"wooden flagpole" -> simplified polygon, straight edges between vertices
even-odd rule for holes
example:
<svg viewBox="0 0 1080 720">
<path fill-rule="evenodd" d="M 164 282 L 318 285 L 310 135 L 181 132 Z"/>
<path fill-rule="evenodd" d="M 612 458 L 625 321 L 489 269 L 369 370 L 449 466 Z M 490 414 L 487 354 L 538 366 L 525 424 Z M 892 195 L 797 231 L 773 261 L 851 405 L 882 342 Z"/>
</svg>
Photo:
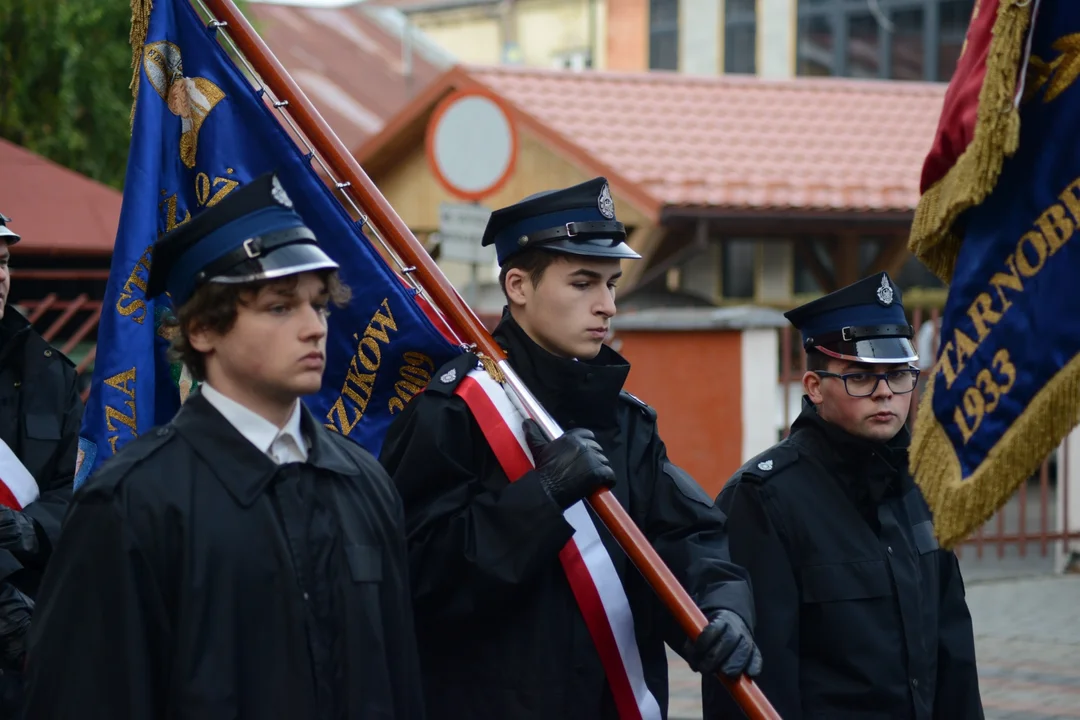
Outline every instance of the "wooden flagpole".
<svg viewBox="0 0 1080 720">
<path fill-rule="evenodd" d="M 347 189 L 400 258 L 415 269 L 414 274 L 440 310 L 448 317 L 459 336 L 476 345 L 478 350 L 497 362 L 505 360 L 504 353 L 427 252 L 251 25 L 231 0 L 200 0 L 225 27 L 233 41 L 275 96 L 288 103 L 287 110 L 297 125 L 335 174 L 351 184 Z M 604 488 L 589 497 L 591 506 L 691 639 L 698 637 L 708 621 L 615 497 Z M 718 675 L 750 720 L 781 720 L 779 716 L 757 686 L 745 674 L 734 681 Z M 518 392 L 528 392 L 523 388 L 514 388 Z"/>
</svg>

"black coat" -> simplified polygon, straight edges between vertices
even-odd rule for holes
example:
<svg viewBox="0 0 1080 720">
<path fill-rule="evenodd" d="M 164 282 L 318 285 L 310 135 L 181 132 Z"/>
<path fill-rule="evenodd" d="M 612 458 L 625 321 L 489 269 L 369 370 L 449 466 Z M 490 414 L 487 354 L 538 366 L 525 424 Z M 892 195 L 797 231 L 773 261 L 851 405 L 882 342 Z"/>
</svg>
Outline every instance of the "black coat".
<svg viewBox="0 0 1080 720">
<path fill-rule="evenodd" d="M 61 523 L 71 498 L 83 404 L 78 391 L 76 368 L 65 356 L 47 343 L 14 308 L 8 306 L 0 323 L 0 435 L 37 481 L 40 498 L 23 509 L 36 523 L 42 543 L 39 555 L 25 566 L 8 551 L 0 550 L 0 582 L 10 582 L 30 596 L 35 595 L 53 545 L 59 536 Z"/>
<path fill-rule="evenodd" d="M 970 720 L 982 718 L 971 620 L 965 600 L 963 583 L 955 554 L 937 546 L 929 508 L 907 471 L 907 430 L 887 445 L 860 440 L 820 418 L 807 399 L 788 439 L 748 462 L 725 486 L 717 502 L 728 513 L 732 557 L 751 573 L 757 610 L 756 640 L 763 654 L 763 671 L 757 682 L 784 719 L 825 718 L 832 720 Z M 706 678 L 703 690 L 706 720 L 730 716 L 731 706 L 724 689 Z"/>
<path fill-rule="evenodd" d="M 301 428 L 311 444 L 308 462 L 278 465 L 251 444 L 200 395 L 192 395 L 171 423 L 128 444 L 77 491 L 59 544 L 44 579 L 29 641 L 26 718 L 128 720 L 413 719 L 422 717 L 419 674 L 408 588 L 401 502 L 383 469 L 361 447 L 325 429 L 304 409 Z"/>
<path fill-rule="evenodd" d="M 574 532 L 532 471 L 511 485 L 464 402 L 452 390 L 476 361 L 467 355 L 442 370 L 391 426 L 380 459 L 396 481 L 405 503 L 417 629 L 429 716 L 434 718 L 512 720 L 594 720 L 617 717 L 602 666 L 557 555 Z M 612 491 L 706 614 L 724 606 L 737 612 L 752 626 L 752 602 L 744 574 L 728 562 L 723 516 L 697 484 L 668 460 L 652 409 L 621 390 L 630 365 L 606 346 L 595 361 L 578 362 L 556 358 L 537 347 L 512 320 L 505 319 L 494 335 L 506 347 L 511 365 L 563 428 L 586 427 L 594 431 L 618 477 Z M 668 704 L 665 640 L 680 650 L 686 637 L 602 525 L 594 518 L 630 600 L 646 682 L 663 710 Z"/>
</svg>

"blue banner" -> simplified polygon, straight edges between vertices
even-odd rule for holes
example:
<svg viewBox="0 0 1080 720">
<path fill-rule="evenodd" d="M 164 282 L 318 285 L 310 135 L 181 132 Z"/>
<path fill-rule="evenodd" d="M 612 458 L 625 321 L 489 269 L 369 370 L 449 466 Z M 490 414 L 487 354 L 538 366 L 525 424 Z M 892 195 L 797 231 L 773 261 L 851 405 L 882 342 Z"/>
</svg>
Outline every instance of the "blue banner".
<svg viewBox="0 0 1080 720">
<path fill-rule="evenodd" d="M 1080 145 L 1075 136 L 1080 117 L 1080 2 L 1042 0 L 1034 16 L 1026 75 L 1008 71 L 998 76 L 1023 78 L 1017 151 L 1003 161 L 1000 176 L 986 200 L 966 211 L 952 229 L 961 239 L 943 319 L 940 348 L 929 400 L 933 414 L 920 411 L 912 457 L 917 478 L 932 504 L 943 543 L 962 539 L 1005 502 L 1018 485 L 1030 476 L 1080 418 L 1080 242 L 1072 243 L 1080 223 Z"/>
<path fill-rule="evenodd" d="M 290 198 L 327 253 L 341 265 L 341 277 L 354 293 L 348 308 L 331 312 L 327 351 L 327 368 L 320 393 L 304 400 L 328 428 L 348 436 L 376 455 L 391 419 L 427 383 L 435 369 L 461 351 L 440 333 L 422 310 L 414 293 L 387 266 L 279 122 L 279 116 L 237 68 L 187 0 L 156 0 L 152 9 L 139 72 L 132 137 L 120 221 L 100 323 L 93 381 L 83 424 L 76 487 L 127 442 L 151 428 L 170 420 L 191 388 L 186 372 L 168 361 L 170 303 L 166 297 L 147 301 L 145 293 L 154 240 L 224 198 L 240 185 L 265 172 L 276 171 Z"/>
</svg>

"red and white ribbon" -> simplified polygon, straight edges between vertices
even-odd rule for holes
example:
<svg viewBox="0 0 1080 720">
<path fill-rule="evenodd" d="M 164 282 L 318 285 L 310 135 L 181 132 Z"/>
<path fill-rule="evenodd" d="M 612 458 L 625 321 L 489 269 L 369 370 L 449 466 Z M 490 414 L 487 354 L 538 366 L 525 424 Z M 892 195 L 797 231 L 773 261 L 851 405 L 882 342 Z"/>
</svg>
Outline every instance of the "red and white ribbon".
<svg viewBox="0 0 1080 720">
<path fill-rule="evenodd" d="M 39 497 L 39 489 L 35 479 L 10 448 L 4 441 L 0 439 L 0 505 L 15 509 L 20 511 Z"/>
<path fill-rule="evenodd" d="M 635 635 L 633 615 L 623 585 L 584 502 L 579 501 L 564 512 L 564 516 L 576 532 L 560 553 L 560 560 L 605 670 L 620 717 L 625 720 L 660 720 L 661 714 L 658 702 L 647 687 Z M 523 418 L 502 387 L 481 368 L 471 372 L 457 387 L 456 393 L 465 400 L 508 478 L 512 483 L 534 467 L 522 427 Z"/>
</svg>

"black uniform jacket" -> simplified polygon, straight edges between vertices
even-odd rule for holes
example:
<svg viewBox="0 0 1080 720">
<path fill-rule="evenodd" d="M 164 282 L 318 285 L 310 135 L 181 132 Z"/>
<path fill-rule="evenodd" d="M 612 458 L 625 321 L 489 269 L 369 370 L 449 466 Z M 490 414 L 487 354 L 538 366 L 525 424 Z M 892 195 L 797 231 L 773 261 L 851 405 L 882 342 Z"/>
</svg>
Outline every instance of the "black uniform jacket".
<svg viewBox="0 0 1080 720">
<path fill-rule="evenodd" d="M 464 355 L 443 368 L 391 427 L 380 458 L 398 485 L 405 503 L 417 627 L 429 716 L 438 718 L 510 720 L 594 720 L 617 717 L 603 668 L 557 555 L 574 532 L 542 487 L 534 470 L 511 485 L 463 400 L 451 393 L 463 375 L 475 366 L 475 358 Z M 584 427 L 593 430 L 618 476 L 613 492 L 706 614 L 724 606 L 737 612 L 752 626 L 752 602 L 744 573 L 728 562 L 724 517 L 692 478 L 669 461 L 651 409 L 621 390 L 630 365 L 607 346 L 594 361 L 562 360 L 537 347 L 507 314 L 495 333 L 516 372 L 563 428 Z M 593 516 L 630 599 L 646 682 L 663 709 L 667 703 L 667 673 L 664 640 L 680 651 L 686 638 L 597 518 Z"/>
<path fill-rule="evenodd" d="M 728 514 L 732 558 L 751 572 L 757 615 L 756 640 L 763 654 L 763 671 L 757 682 L 784 719 L 819 718 L 834 720 L 965 720 L 983 718 L 977 677 L 972 626 L 956 556 L 938 547 L 928 506 L 907 472 L 907 429 L 886 445 L 858 439 L 820 418 L 810 401 L 806 401 L 788 439 L 748 462 L 726 485 L 717 502 Z M 705 718 L 734 717 L 726 692 L 717 683 L 704 680 Z"/>
<path fill-rule="evenodd" d="M 0 435 L 37 481 L 40 497 L 23 511 L 37 523 L 41 548 L 36 558 L 23 563 L 6 550 L 0 550 L 0 582 L 10 582 L 28 595 L 35 595 L 47 560 L 59 535 L 61 523 L 71 498 L 83 404 L 78 392 L 76 368 L 65 356 L 46 342 L 14 308 L 8 306 L 0 323 Z"/>
<path fill-rule="evenodd" d="M 277 465 L 241 435 L 204 397 L 193 394 L 172 422 L 128 444 L 77 491 L 58 546 L 45 577 L 30 634 L 26 718 L 127 720 L 412 719 L 422 717 L 420 681 L 410 604 L 401 502 L 383 469 L 361 447 L 321 427 L 304 408 L 301 429 L 311 445 L 308 462 Z"/>
</svg>

